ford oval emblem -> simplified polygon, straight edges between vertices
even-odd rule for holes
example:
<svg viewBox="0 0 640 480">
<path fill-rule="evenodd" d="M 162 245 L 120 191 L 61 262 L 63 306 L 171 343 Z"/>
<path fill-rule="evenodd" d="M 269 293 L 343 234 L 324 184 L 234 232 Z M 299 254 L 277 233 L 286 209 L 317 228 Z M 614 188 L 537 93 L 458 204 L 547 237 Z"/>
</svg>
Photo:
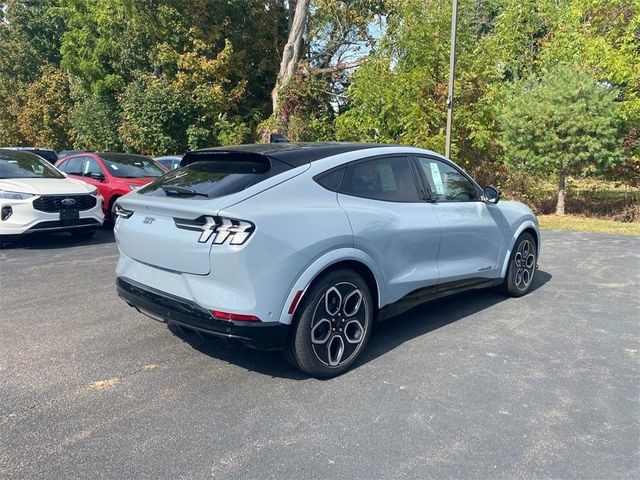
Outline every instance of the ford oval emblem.
<svg viewBox="0 0 640 480">
<path fill-rule="evenodd" d="M 72 198 L 66 198 L 60 201 L 63 206 L 70 207 L 76 204 L 76 200 Z"/>
</svg>

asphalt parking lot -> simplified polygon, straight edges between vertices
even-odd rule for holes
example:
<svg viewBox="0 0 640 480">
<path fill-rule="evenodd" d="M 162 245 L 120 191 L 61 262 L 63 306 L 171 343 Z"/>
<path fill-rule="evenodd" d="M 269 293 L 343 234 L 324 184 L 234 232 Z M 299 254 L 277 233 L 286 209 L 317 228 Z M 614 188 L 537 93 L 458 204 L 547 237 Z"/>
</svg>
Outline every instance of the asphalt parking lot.
<svg viewBox="0 0 640 480">
<path fill-rule="evenodd" d="M 377 326 L 363 359 L 355 370 L 328 382 L 307 378 L 289 367 L 277 352 L 265 353 L 200 339 L 197 335 L 172 331 L 127 307 L 115 294 L 114 271 L 117 255 L 111 232 L 102 229 L 94 240 L 82 242 L 65 235 L 30 239 L 0 252 L 0 478 L 57 478 L 345 478 L 615 479 L 640 477 L 640 321 L 640 238 L 594 234 L 544 232 L 543 250 L 534 292 L 520 299 L 508 299 L 489 291 L 469 293 L 420 307 Z"/>
</svg>

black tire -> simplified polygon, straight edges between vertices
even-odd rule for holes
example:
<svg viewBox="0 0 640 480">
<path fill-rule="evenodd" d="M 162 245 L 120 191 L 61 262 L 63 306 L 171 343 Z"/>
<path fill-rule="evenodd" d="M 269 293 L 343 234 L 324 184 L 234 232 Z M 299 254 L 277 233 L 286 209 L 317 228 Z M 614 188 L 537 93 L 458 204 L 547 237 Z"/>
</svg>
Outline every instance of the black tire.
<svg viewBox="0 0 640 480">
<path fill-rule="evenodd" d="M 348 269 L 339 269 L 330 272 L 317 279 L 308 290 L 296 312 L 288 345 L 285 349 L 285 358 L 295 366 L 309 375 L 320 378 L 329 378 L 339 375 L 351 368 L 366 346 L 372 330 L 375 306 L 368 285 L 360 275 Z"/>
<path fill-rule="evenodd" d="M 74 237 L 82 239 L 88 239 L 94 236 L 96 232 L 96 229 L 92 229 L 90 230 L 73 230 L 70 232 Z"/>
<path fill-rule="evenodd" d="M 534 281 L 535 274 L 537 270 L 537 245 L 533 236 L 529 232 L 524 232 L 518 238 L 514 245 L 510 258 L 506 276 L 501 286 L 501 290 L 506 294 L 513 297 L 521 297 L 529 292 Z"/>
<path fill-rule="evenodd" d="M 115 208 L 116 202 L 119 197 L 112 197 L 110 201 L 108 218 L 106 223 L 112 227 L 115 225 L 116 215 Z"/>
</svg>

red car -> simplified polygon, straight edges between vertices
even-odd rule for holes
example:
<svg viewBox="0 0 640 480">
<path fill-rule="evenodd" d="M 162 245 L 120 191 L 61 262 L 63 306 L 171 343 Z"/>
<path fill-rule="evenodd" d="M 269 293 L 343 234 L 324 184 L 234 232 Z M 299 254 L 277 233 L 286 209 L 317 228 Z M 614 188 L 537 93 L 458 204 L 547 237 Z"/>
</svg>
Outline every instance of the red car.
<svg viewBox="0 0 640 480">
<path fill-rule="evenodd" d="M 97 187 L 104 200 L 105 217 L 113 222 L 115 218 L 114 206 L 115 200 L 131 191 L 147 184 L 166 173 L 166 169 L 151 158 L 141 155 L 121 153 L 99 152 L 87 152 L 66 156 L 55 164 L 57 168 L 72 177 L 78 178 Z"/>
</svg>

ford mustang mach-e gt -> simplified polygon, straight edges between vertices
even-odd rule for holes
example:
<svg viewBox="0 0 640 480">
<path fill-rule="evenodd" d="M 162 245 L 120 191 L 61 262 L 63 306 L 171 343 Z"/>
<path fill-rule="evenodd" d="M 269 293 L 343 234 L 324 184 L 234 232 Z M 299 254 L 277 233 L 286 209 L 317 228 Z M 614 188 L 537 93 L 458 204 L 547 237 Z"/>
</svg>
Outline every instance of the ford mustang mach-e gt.
<svg viewBox="0 0 640 480">
<path fill-rule="evenodd" d="M 522 296 L 531 289 L 541 244 L 537 220 L 531 210 L 521 203 L 502 200 L 494 187 L 482 188 L 454 163 L 431 151 L 409 147 L 363 144 L 294 144 L 282 143 L 207 149 L 186 153 L 178 169 L 117 201 L 115 235 L 120 254 L 117 270 L 117 292 L 129 305 L 155 319 L 236 340 L 261 349 L 283 349 L 287 358 L 303 371 L 318 377 L 332 377 L 351 367 L 367 344 L 374 321 L 394 316 L 419 303 L 469 289 L 497 286 L 512 296 Z"/>
</svg>

